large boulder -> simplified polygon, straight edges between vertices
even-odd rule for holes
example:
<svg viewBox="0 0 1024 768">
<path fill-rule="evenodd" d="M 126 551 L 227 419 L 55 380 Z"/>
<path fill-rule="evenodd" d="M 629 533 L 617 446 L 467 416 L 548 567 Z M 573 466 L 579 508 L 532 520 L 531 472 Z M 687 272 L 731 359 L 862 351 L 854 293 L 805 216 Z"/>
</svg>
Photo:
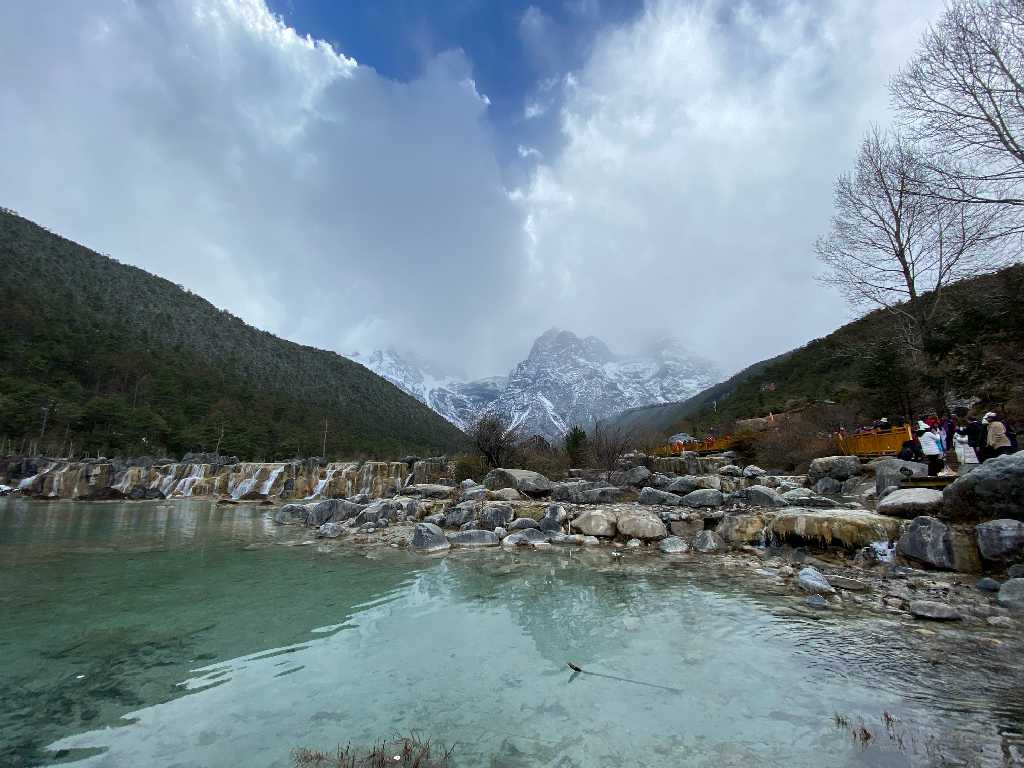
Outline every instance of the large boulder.
<svg viewBox="0 0 1024 768">
<path fill-rule="evenodd" d="M 688 516 L 684 519 L 676 521 L 670 521 L 669 526 L 671 534 L 688 539 L 692 539 L 700 533 L 704 528 L 704 524 L 703 517 L 698 514 Z"/>
<path fill-rule="evenodd" d="M 328 522 L 321 525 L 317 531 L 317 536 L 321 538 L 337 538 L 345 535 L 351 531 L 352 529 L 345 526 L 340 523 L 334 522 Z"/>
<path fill-rule="evenodd" d="M 677 536 L 670 536 L 659 541 L 659 550 L 666 554 L 679 554 L 688 552 L 689 546 L 685 540 Z"/>
<path fill-rule="evenodd" d="M 861 473 L 862 469 L 859 457 L 855 456 L 829 456 L 812 460 L 808 472 L 808 479 L 813 484 L 818 482 L 821 478 L 828 477 L 841 482 Z"/>
<path fill-rule="evenodd" d="M 814 485 L 814 490 L 816 494 L 823 495 L 841 495 L 843 492 L 844 483 L 832 477 L 826 476 L 817 480 Z"/>
<path fill-rule="evenodd" d="M 305 522 L 307 526 L 318 527 L 326 522 L 342 522 L 354 518 L 363 510 L 365 505 L 358 504 L 342 499 L 329 499 L 305 506 L 307 511 Z"/>
<path fill-rule="evenodd" d="M 724 501 L 724 497 L 721 491 L 710 489 L 699 489 L 689 493 L 682 498 L 682 504 L 686 506 L 694 508 L 707 507 L 718 507 L 722 505 Z"/>
<path fill-rule="evenodd" d="M 496 500 L 511 501 L 518 501 L 525 500 L 526 497 L 514 488 L 505 488 L 494 491 L 487 491 L 489 497 Z"/>
<path fill-rule="evenodd" d="M 1024 612 L 1024 578 L 1011 578 L 1001 585 L 997 598 L 998 604 L 1011 610 Z"/>
<path fill-rule="evenodd" d="M 713 530 L 703 530 L 694 538 L 693 547 L 696 551 L 703 553 L 708 553 L 717 552 L 725 549 L 725 543 L 721 536 Z"/>
<path fill-rule="evenodd" d="M 799 587 L 805 591 L 813 594 L 824 595 L 834 594 L 835 590 L 829 583 L 825 576 L 815 568 L 811 566 L 806 566 L 799 571 L 797 582 Z"/>
<path fill-rule="evenodd" d="M 465 547 L 483 547 L 498 546 L 500 542 L 498 537 L 492 530 L 467 530 L 448 535 L 448 540 L 452 546 Z"/>
<path fill-rule="evenodd" d="M 540 527 L 539 522 L 532 518 L 521 517 L 514 520 L 507 527 L 507 531 L 516 531 L 528 529 L 539 529 Z"/>
<path fill-rule="evenodd" d="M 736 465 L 732 464 L 728 464 L 718 469 L 718 474 L 723 476 L 736 478 L 744 476 L 743 469 Z"/>
<path fill-rule="evenodd" d="M 534 497 L 546 495 L 551 492 L 553 485 L 550 480 L 540 473 L 530 470 L 497 468 L 490 471 L 484 479 L 483 484 L 488 490 L 498 490 L 504 488 L 513 488 L 528 496 Z"/>
<path fill-rule="evenodd" d="M 428 523 L 418 523 L 415 527 L 411 545 L 413 549 L 423 552 L 438 552 L 446 550 L 450 548 L 450 544 L 442 531 L 438 526 Z"/>
<path fill-rule="evenodd" d="M 831 509 L 787 508 L 779 512 L 769 525 L 770 532 L 781 540 L 821 546 L 838 546 L 849 549 L 858 549 L 882 541 L 888 541 L 899 537 L 902 521 L 860 509 Z"/>
<path fill-rule="evenodd" d="M 764 535 L 765 526 L 763 517 L 756 513 L 744 513 L 742 514 L 727 514 L 719 523 L 715 530 L 725 542 L 736 545 L 741 544 L 755 544 L 761 541 Z"/>
<path fill-rule="evenodd" d="M 549 543 L 556 534 L 538 529 L 525 529 L 510 534 L 500 541 L 503 547 L 511 547 L 532 545 L 538 543 Z"/>
<path fill-rule="evenodd" d="M 576 504 L 606 504 L 615 503 L 621 499 L 624 490 L 601 481 L 593 482 L 581 480 L 567 482 L 555 484 L 553 488 L 552 495 L 555 500 Z"/>
<path fill-rule="evenodd" d="M 927 488 L 905 488 L 893 491 L 887 495 L 877 504 L 876 511 L 880 514 L 909 519 L 940 514 L 943 502 L 943 493 L 939 490 Z"/>
<path fill-rule="evenodd" d="M 454 490 L 451 486 L 447 486 L 438 484 L 420 483 L 405 486 L 402 490 L 403 495 L 419 498 L 440 499 L 450 498 Z"/>
<path fill-rule="evenodd" d="M 484 505 L 478 516 L 479 527 L 485 530 L 492 531 L 497 527 L 504 527 L 510 524 L 513 519 L 513 510 L 511 505 L 507 502 L 491 502 Z"/>
<path fill-rule="evenodd" d="M 446 510 L 444 518 L 443 527 L 450 528 L 458 528 L 468 522 L 476 520 L 482 505 L 479 502 L 470 500 L 462 502 Z"/>
<path fill-rule="evenodd" d="M 748 503 L 755 506 L 770 507 L 781 507 L 786 506 L 788 502 L 774 489 L 761 485 L 753 485 L 744 490 Z"/>
<path fill-rule="evenodd" d="M 975 528 L 978 546 L 982 556 L 985 560 L 997 562 L 1005 562 L 1015 560 L 1024 556 L 1024 522 L 1010 519 L 998 519 L 979 524 Z"/>
<path fill-rule="evenodd" d="M 947 604 L 935 601 L 921 600 L 914 600 L 909 603 L 909 612 L 916 618 L 920 618 L 939 621 L 957 621 L 963 618 L 956 609 Z"/>
<path fill-rule="evenodd" d="M 671 493 L 683 496 L 702 487 L 695 476 L 687 475 L 673 480 L 665 489 Z"/>
<path fill-rule="evenodd" d="M 743 470 L 743 476 L 749 478 L 759 478 L 767 475 L 767 471 L 755 465 L 746 465 Z"/>
<path fill-rule="evenodd" d="M 279 509 L 274 516 L 274 522 L 280 524 L 287 524 L 293 522 L 305 522 L 308 511 L 306 505 L 291 503 L 293 504 L 286 504 Z"/>
<path fill-rule="evenodd" d="M 610 473 L 609 477 L 609 481 L 612 485 L 619 486 L 628 486 L 641 487 L 647 484 L 653 473 L 644 466 L 640 465 L 623 472 L 618 471 Z"/>
<path fill-rule="evenodd" d="M 926 476 L 928 469 L 926 464 L 917 462 L 905 461 L 894 458 L 888 458 L 875 463 L 875 485 L 876 495 L 880 497 L 883 492 L 890 487 L 898 487 L 908 472 L 912 476 Z"/>
<path fill-rule="evenodd" d="M 611 510 L 599 508 L 586 511 L 572 521 L 573 528 L 586 535 L 605 537 L 614 537 L 617 531 L 616 524 L 617 514 Z"/>
<path fill-rule="evenodd" d="M 568 514 L 563 506 L 556 504 L 552 504 L 547 507 L 545 514 L 539 522 L 539 529 L 545 531 L 553 533 L 561 533 L 563 523 L 568 519 Z"/>
<path fill-rule="evenodd" d="M 990 459 L 946 487 L 943 492 L 944 499 L 943 506 L 944 517 L 955 520 L 974 521 L 1006 518 L 1024 520 L 1024 451 L 1013 454 L 1001 456 Z"/>
<path fill-rule="evenodd" d="M 631 511 L 619 515 L 616 524 L 619 533 L 627 537 L 645 540 L 664 538 L 667 534 L 665 523 L 657 517 L 644 511 Z"/>
<path fill-rule="evenodd" d="M 955 568 L 952 536 L 948 526 L 934 517 L 920 516 L 913 520 L 898 541 L 897 550 L 902 556 L 933 569 L 951 570 Z"/>
<path fill-rule="evenodd" d="M 644 487 L 640 493 L 638 500 L 640 504 L 649 505 L 664 505 L 677 506 L 683 501 L 681 497 L 673 493 L 656 489 L 652 487 Z"/>
</svg>

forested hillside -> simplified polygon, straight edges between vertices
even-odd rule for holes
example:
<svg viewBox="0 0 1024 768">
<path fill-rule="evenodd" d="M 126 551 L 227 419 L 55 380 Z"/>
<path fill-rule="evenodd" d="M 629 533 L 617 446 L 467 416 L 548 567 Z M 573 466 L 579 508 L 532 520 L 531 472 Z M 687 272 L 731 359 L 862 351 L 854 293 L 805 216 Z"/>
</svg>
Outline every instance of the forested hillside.
<svg viewBox="0 0 1024 768">
<path fill-rule="evenodd" d="M 0 438 L 17 450 L 43 437 L 39 449 L 51 453 L 65 452 L 73 443 L 75 453 L 157 453 L 215 449 L 251 460 L 321 454 L 326 419 L 328 456 L 379 455 L 453 450 L 464 445 L 465 436 L 437 414 L 369 370 L 337 354 L 292 343 L 256 329 L 168 281 L 96 253 L 56 235 L 11 212 L 0 209 L 0 267 L 3 309 L 0 313 Z"/>
<path fill-rule="evenodd" d="M 832 401 L 840 406 L 845 419 L 872 419 L 884 415 L 918 415 L 934 408 L 926 389 L 938 377 L 953 396 L 979 398 L 984 405 L 1024 417 L 1024 264 L 950 285 L 943 296 L 931 352 L 939 363 L 923 371 L 912 366 L 895 315 L 880 309 L 800 348 L 753 366 L 686 401 L 626 411 L 613 422 L 624 427 L 669 434 L 683 429 L 699 436 L 714 428 L 729 428 L 736 419 L 764 416 L 814 402 Z"/>
</svg>

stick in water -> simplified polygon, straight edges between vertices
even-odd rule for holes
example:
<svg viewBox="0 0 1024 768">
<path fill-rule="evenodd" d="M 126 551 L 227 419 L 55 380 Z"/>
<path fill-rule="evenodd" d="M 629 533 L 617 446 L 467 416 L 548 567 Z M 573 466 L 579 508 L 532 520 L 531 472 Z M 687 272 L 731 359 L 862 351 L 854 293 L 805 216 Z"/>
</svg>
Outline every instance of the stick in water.
<svg viewBox="0 0 1024 768">
<path fill-rule="evenodd" d="M 674 693 L 681 694 L 683 690 L 661 685 L 617 676 L 594 672 L 584 670 L 579 666 L 571 662 L 567 662 L 568 667 L 574 672 L 573 678 L 580 673 L 598 677 L 650 687 L 668 691 Z"/>
</svg>

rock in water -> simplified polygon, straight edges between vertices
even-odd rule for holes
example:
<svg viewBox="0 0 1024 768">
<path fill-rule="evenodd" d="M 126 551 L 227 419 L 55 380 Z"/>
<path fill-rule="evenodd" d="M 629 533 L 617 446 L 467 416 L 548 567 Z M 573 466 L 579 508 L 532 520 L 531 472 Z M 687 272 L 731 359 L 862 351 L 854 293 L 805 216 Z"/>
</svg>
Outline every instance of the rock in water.
<svg viewBox="0 0 1024 768">
<path fill-rule="evenodd" d="M 988 460 L 967 474 L 959 478 L 944 489 L 944 516 L 957 520 L 985 520 L 1001 518 L 1024 520 L 1024 451 L 1009 455 L 999 456 Z"/>
<path fill-rule="evenodd" d="M 820 594 L 812 594 L 805 599 L 805 602 L 808 606 L 817 610 L 823 610 L 828 609 L 828 601 Z"/>
<path fill-rule="evenodd" d="M 613 511 L 604 509 L 593 509 L 585 512 L 573 521 L 573 528 L 586 535 L 608 537 L 616 536 L 616 520 L 617 516 Z"/>
<path fill-rule="evenodd" d="M 835 589 L 830 585 L 825 576 L 812 566 L 806 566 L 799 571 L 798 578 L 798 585 L 802 589 L 813 594 L 825 595 L 826 594 L 830 595 L 835 593 Z"/>
<path fill-rule="evenodd" d="M 697 551 L 703 553 L 710 553 L 720 551 L 725 548 L 725 544 L 720 535 L 712 530 L 703 530 L 694 538 L 693 548 Z"/>
<path fill-rule="evenodd" d="M 876 511 L 880 514 L 909 519 L 924 516 L 939 515 L 943 502 L 943 494 L 940 490 L 925 488 L 906 488 L 896 490 L 887 495 L 876 507 Z"/>
<path fill-rule="evenodd" d="M 552 533 L 535 529 L 527 529 L 511 533 L 501 541 L 503 547 L 525 546 L 540 543 L 550 543 L 553 537 Z"/>
<path fill-rule="evenodd" d="M 640 539 L 660 539 L 667 535 L 666 525 L 659 518 L 645 512 L 628 512 L 620 515 L 617 520 L 616 525 L 618 530 L 622 535 Z"/>
<path fill-rule="evenodd" d="M 550 504 L 539 523 L 539 529 L 553 533 L 560 533 L 562 529 L 562 525 L 568 517 L 566 510 L 561 505 L 555 504 Z"/>
<path fill-rule="evenodd" d="M 897 551 L 905 557 L 935 569 L 950 570 L 955 568 L 952 540 L 950 528 L 934 517 L 921 516 L 914 519 L 897 542 Z"/>
<path fill-rule="evenodd" d="M 462 547 L 481 547 L 498 546 L 500 542 L 498 537 L 493 531 L 487 530 L 467 530 L 452 534 L 447 537 L 451 545 Z"/>
<path fill-rule="evenodd" d="M 317 532 L 317 536 L 323 538 L 337 538 L 342 536 L 349 532 L 350 529 L 346 528 L 342 524 L 334 522 L 328 522 L 320 526 Z"/>
<path fill-rule="evenodd" d="M 983 558 L 990 561 L 1009 561 L 1024 555 L 1024 522 L 1010 519 L 998 519 L 979 524 L 975 528 L 978 546 Z"/>
<path fill-rule="evenodd" d="M 1002 584 L 997 597 L 997 602 L 1002 606 L 1017 611 L 1024 611 L 1024 578 L 1012 578 Z"/>
<path fill-rule="evenodd" d="M 417 550 L 423 552 L 434 552 L 443 551 L 449 549 L 450 545 L 442 530 L 436 525 L 428 523 L 419 523 L 415 527 L 412 543 L 412 547 Z"/>
<path fill-rule="evenodd" d="M 917 618 L 921 618 L 942 621 L 954 621 L 961 620 L 961 615 L 953 607 L 946 604 L 934 601 L 920 600 L 910 601 L 909 608 L 910 613 Z"/>
<path fill-rule="evenodd" d="M 666 554 L 675 554 L 688 552 L 689 548 L 685 540 L 677 536 L 670 536 L 658 542 L 660 551 Z"/>
</svg>

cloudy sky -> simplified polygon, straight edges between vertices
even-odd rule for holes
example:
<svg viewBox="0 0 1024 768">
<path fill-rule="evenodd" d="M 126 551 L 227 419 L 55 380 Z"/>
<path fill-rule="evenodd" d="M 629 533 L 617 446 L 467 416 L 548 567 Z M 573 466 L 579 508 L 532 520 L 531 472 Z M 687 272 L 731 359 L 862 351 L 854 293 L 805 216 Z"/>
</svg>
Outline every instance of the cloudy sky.
<svg viewBox="0 0 1024 768">
<path fill-rule="evenodd" d="M 363 4 L 307 0 L 13 0 L 0 7 L 0 204 L 99 251 L 167 277 L 256 325 L 293 340 L 347 353 L 392 346 L 452 374 L 475 377 L 506 372 L 550 325 L 599 336 L 623 353 L 670 334 L 731 370 L 830 332 L 851 316 L 839 300 L 814 282 L 813 240 L 828 229 L 833 178 L 848 167 L 870 122 L 890 122 L 886 80 L 910 55 L 925 25 L 941 11 L 941 0 L 768 0 L 742 3 L 711 0 L 554 0 L 543 2 L 472 0 L 398 0 Z"/>
</svg>

